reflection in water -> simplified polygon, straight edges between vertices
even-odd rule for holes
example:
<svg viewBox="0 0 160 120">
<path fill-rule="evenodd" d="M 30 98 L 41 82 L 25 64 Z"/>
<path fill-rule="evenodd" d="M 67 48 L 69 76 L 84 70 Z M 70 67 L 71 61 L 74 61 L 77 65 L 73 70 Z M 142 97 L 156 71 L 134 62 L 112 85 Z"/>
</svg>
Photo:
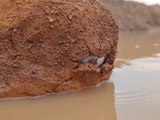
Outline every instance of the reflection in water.
<svg viewBox="0 0 160 120">
<path fill-rule="evenodd" d="M 113 85 L 114 84 L 110 83 L 108 84 L 104 84 L 100 87 L 96 88 L 92 88 L 80 91 L 81 92 L 77 92 L 66 94 L 58 95 L 54 96 L 54 95 L 44 97 L 36 99 L 13 100 L 9 101 L 0 101 L 0 120 L 116 120 L 114 106 L 113 93 L 114 93 L 113 89 Z"/>
</svg>

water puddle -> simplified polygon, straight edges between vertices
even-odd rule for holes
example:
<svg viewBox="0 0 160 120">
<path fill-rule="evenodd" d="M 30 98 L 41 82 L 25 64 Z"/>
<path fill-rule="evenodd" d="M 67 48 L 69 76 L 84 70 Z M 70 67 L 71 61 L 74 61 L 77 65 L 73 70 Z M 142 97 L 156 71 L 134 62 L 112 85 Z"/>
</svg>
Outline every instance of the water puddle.
<svg viewBox="0 0 160 120">
<path fill-rule="evenodd" d="M 160 86 L 160 57 L 148 57 L 150 58 L 146 58 L 136 59 L 129 62 L 129 65 L 122 66 L 121 68 L 116 68 L 113 73 L 111 78 L 114 84 L 115 88 L 115 101 L 117 116 L 117 120 L 160 120 Z"/>
<path fill-rule="evenodd" d="M 109 84 L 103 84 L 101 87 L 93 88 L 88 89 L 77 92 L 59 95 L 55 95 L 47 96 L 39 98 L 31 98 L 19 100 L 4 100 L 0 101 L 0 120 L 105 120 L 107 119 L 112 120 L 116 120 L 116 115 L 115 113 L 113 96 L 114 92 L 113 84 L 111 83 L 107 83 Z"/>
<path fill-rule="evenodd" d="M 116 60 L 115 68 L 109 82 L 106 83 L 99 87 L 95 88 L 91 88 L 72 93 L 58 95 L 54 95 L 46 96 L 38 98 L 31 98 L 15 100 L 0 100 L 0 120 L 160 120 L 160 69 L 160 35 L 158 32 L 154 33 L 145 33 L 137 33 L 127 34 L 121 33 L 120 38 L 118 50 L 118 56 Z"/>
<path fill-rule="evenodd" d="M 115 90 L 114 94 L 115 96 L 115 104 L 116 110 L 117 120 L 160 120 L 160 85 L 160 45 L 160 36 L 159 32 L 154 33 L 145 33 L 141 33 L 125 34 L 121 34 L 120 39 L 119 50 L 118 57 L 116 61 L 116 68 L 115 68 L 113 73 L 111 79 L 114 84 Z"/>
</svg>

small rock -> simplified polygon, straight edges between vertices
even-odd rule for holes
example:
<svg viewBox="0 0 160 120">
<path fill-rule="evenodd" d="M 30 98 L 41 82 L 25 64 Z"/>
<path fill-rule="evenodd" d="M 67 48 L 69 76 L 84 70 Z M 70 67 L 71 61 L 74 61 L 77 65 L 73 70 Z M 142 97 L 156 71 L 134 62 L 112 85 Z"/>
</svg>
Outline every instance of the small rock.
<svg viewBox="0 0 160 120">
<path fill-rule="evenodd" d="M 48 26 L 52 29 L 54 29 L 54 26 L 52 25 Z"/>
<path fill-rule="evenodd" d="M 53 18 L 49 17 L 48 19 L 50 23 L 54 22 Z"/>
<path fill-rule="evenodd" d="M 72 15 L 69 15 L 69 19 L 71 20 L 72 19 Z"/>
<path fill-rule="evenodd" d="M 17 32 L 17 29 L 15 28 L 14 27 L 13 32 Z"/>
</svg>

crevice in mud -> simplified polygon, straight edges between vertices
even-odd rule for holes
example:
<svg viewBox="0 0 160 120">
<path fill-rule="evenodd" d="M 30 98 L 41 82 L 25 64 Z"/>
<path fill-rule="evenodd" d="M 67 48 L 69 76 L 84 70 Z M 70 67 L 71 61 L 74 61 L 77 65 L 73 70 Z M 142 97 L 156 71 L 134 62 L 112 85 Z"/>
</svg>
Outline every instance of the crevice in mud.
<svg viewBox="0 0 160 120">
<path fill-rule="evenodd" d="M 71 80 L 72 80 L 72 77 L 69 78 L 64 80 L 53 89 L 56 90 L 57 93 L 58 91 L 57 92 L 58 88 L 61 87 L 62 87 L 61 90 L 62 88 L 63 90 L 63 84 L 68 85 L 64 83 L 66 83 Z"/>
</svg>

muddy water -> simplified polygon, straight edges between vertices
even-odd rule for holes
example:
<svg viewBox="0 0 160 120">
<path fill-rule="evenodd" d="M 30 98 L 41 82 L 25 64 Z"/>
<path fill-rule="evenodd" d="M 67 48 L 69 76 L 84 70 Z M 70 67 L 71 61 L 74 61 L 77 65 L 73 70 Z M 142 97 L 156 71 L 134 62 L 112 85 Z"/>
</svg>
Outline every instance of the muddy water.
<svg viewBox="0 0 160 120">
<path fill-rule="evenodd" d="M 54 96 L 54 95 L 47 96 L 39 98 L 34 98 L 19 100 L 4 100 L 0 101 L 0 120 L 105 120 L 107 119 L 112 120 L 116 120 L 116 116 L 114 108 L 113 83 L 108 83 L 110 84 L 105 84 L 100 87 L 98 87 L 94 89 L 92 88 L 80 91 L 80 92 L 66 94 L 58 95 Z"/>
<path fill-rule="evenodd" d="M 160 53 L 160 32 L 158 31 L 149 31 L 151 32 L 143 33 L 121 34 L 119 45 L 119 52 L 118 57 L 116 61 L 116 64 L 117 68 L 115 68 L 113 73 L 111 79 L 114 84 L 115 89 L 114 93 L 115 97 L 115 104 L 116 110 L 117 120 L 160 120 Z"/>
<path fill-rule="evenodd" d="M 0 120 L 160 120 L 160 56 L 160 32 L 150 32 L 146 33 L 142 32 L 138 33 L 127 34 L 121 33 L 119 44 L 119 50 L 118 56 L 116 62 L 116 66 L 110 79 L 110 82 L 106 83 L 99 87 L 86 89 L 78 92 L 71 93 L 59 95 L 51 95 L 43 97 L 37 98 L 30 98 L 15 100 L 0 100 Z"/>
</svg>

